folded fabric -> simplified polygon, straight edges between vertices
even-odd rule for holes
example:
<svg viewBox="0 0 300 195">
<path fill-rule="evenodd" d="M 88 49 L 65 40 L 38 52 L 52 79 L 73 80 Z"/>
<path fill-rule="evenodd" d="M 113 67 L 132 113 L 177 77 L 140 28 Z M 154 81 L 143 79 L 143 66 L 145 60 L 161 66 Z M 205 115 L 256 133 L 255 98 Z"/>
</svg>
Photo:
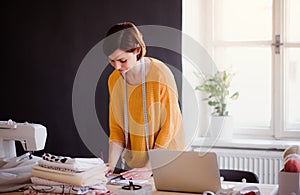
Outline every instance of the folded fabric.
<svg viewBox="0 0 300 195">
<path fill-rule="evenodd" d="M 24 195 L 61 195 L 62 193 L 49 192 L 45 192 L 33 190 L 32 189 L 28 189 L 23 192 Z M 106 190 L 90 190 L 87 192 L 83 194 L 87 195 L 106 195 L 111 194 Z M 63 193 L 66 194 L 68 193 Z"/>
<path fill-rule="evenodd" d="M 59 182 L 58 182 L 50 180 L 37 177 L 31 177 L 31 180 L 32 184 L 38 185 L 55 186 L 68 185 L 70 185 L 65 183 Z M 91 185 L 93 186 L 88 186 L 89 189 L 95 189 L 102 190 L 106 189 L 106 183 L 99 183 L 101 184 Z"/>
<path fill-rule="evenodd" d="M 7 185 L 1 185 L 0 189 L 0 193 L 11 192 L 20 190 L 21 191 L 25 189 L 27 189 L 25 188 L 29 185 L 27 184 L 11 184 Z"/>
<path fill-rule="evenodd" d="M 97 184 L 92 186 L 80 187 L 59 182 L 57 182 L 41 178 L 36 177 L 32 177 L 31 180 L 33 184 L 27 186 L 27 193 L 31 194 L 34 192 L 45 193 L 49 193 L 54 194 L 52 193 L 75 194 L 85 194 L 93 192 L 98 192 L 95 194 L 103 193 L 107 192 L 106 184 L 104 183 Z"/>
<path fill-rule="evenodd" d="M 62 163 L 66 163 L 70 162 L 71 158 L 70 157 L 66 157 L 54 155 L 52 154 L 46 153 L 42 155 L 42 158 L 45 160 L 52 162 Z M 69 160 L 68 162 L 66 161 Z"/>
<path fill-rule="evenodd" d="M 74 163 L 82 164 L 80 163 L 87 164 L 96 164 L 103 163 L 103 160 L 99 158 L 72 158 L 63 156 L 59 156 L 47 153 L 46 153 L 42 155 L 42 157 L 43 159 L 50 162 L 54 162 L 62 164 L 76 164 Z"/>
<path fill-rule="evenodd" d="M 101 183 L 106 183 L 107 181 L 105 174 L 107 167 L 103 164 L 102 166 L 98 166 L 83 172 L 75 173 L 66 172 L 45 168 L 37 165 L 32 168 L 32 174 L 33 176 L 42 178 L 54 181 L 65 183 L 77 186 L 90 186 Z"/>
<path fill-rule="evenodd" d="M 0 192 L 7 192 L 19 189 L 25 186 L 25 184 L 30 183 L 31 171 L 33 166 L 37 165 L 37 163 L 41 158 L 32 155 L 30 159 L 29 157 L 30 155 L 31 154 L 27 153 L 23 155 L 22 156 L 4 159 L 1 159 L 1 162 L 2 166 L 0 168 Z"/>
<path fill-rule="evenodd" d="M 93 158 L 84 159 L 80 158 L 74 158 L 76 159 L 71 159 L 75 162 L 73 163 L 61 163 L 53 162 L 42 159 L 38 162 L 39 165 L 43 167 L 55 169 L 59 169 L 65 171 L 85 171 L 92 168 L 103 165 L 105 163 L 101 160 L 103 159 Z"/>
<path fill-rule="evenodd" d="M 34 163 L 41 159 L 42 158 L 29 154 L 31 153 L 26 153 L 22 155 L 17 157 L 5 158 L 0 158 L 0 170 L 13 168 L 30 164 L 32 164 L 33 161 Z"/>
<path fill-rule="evenodd" d="M 51 186 L 64 185 L 68 185 L 65 183 L 59 182 L 50 180 L 37 177 L 32 177 L 30 178 L 32 183 L 38 185 L 46 185 Z"/>
<path fill-rule="evenodd" d="M 27 187 L 31 190 L 32 190 L 40 192 L 53 193 L 71 194 L 84 194 L 88 192 L 89 190 L 89 188 L 87 187 L 76 187 L 68 185 L 53 186 L 41 185 L 31 185 Z"/>
<path fill-rule="evenodd" d="M 61 195 L 61 193 L 55 193 L 41 192 L 33 190 L 26 190 L 22 193 L 25 195 Z"/>
<path fill-rule="evenodd" d="M 2 185 L 17 184 L 18 184 L 31 181 L 30 180 L 31 174 L 31 170 L 34 165 L 37 165 L 35 164 L 31 165 L 29 165 L 13 168 L 0 170 L 0 189 Z"/>
</svg>

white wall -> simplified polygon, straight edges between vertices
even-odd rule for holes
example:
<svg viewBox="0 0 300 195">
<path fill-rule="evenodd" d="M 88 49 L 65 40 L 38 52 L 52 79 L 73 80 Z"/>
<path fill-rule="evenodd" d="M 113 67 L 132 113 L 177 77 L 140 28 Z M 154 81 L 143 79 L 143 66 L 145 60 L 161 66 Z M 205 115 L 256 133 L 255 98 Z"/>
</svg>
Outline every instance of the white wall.
<svg viewBox="0 0 300 195">
<path fill-rule="evenodd" d="M 183 65 L 182 69 L 183 71 L 183 91 L 182 95 L 183 103 L 183 114 L 184 126 L 185 130 L 189 132 L 193 132 L 196 127 L 198 131 L 196 135 L 203 135 L 203 132 L 207 129 L 208 125 L 208 116 L 210 111 L 205 102 L 201 100 L 201 95 L 200 91 L 194 90 L 197 85 L 199 85 L 200 81 L 195 74 L 195 73 L 199 72 L 199 64 L 195 64 L 194 60 L 188 58 L 186 54 L 192 52 L 200 52 L 202 51 L 191 51 L 192 48 L 183 36 L 182 45 L 182 51 L 183 57 L 182 61 Z M 206 0 L 187 0 L 182 2 L 182 29 L 184 34 L 192 38 L 199 44 L 204 48 L 208 48 L 207 40 L 209 40 L 209 37 L 206 37 L 207 33 L 203 26 L 208 26 L 207 17 L 204 17 L 206 10 L 204 6 L 208 1 Z M 189 137 L 193 136 L 192 133 L 190 133 Z"/>
</svg>

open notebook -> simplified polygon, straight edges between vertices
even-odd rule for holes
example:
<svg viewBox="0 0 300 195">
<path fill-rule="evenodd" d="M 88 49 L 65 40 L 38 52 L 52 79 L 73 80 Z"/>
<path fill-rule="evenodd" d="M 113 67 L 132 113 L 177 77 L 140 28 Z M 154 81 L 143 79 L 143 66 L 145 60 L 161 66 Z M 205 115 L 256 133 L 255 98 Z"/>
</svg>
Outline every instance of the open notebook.
<svg viewBox="0 0 300 195">
<path fill-rule="evenodd" d="M 201 193 L 205 191 L 211 191 L 216 192 L 221 189 L 220 174 L 219 172 L 216 154 L 212 152 L 208 152 L 204 153 L 189 151 L 179 151 L 157 150 L 153 150 L 149 152 L 150 161 L 153 171 L 154 182 L 157 190 L 169 191 Z"/>
</svg>

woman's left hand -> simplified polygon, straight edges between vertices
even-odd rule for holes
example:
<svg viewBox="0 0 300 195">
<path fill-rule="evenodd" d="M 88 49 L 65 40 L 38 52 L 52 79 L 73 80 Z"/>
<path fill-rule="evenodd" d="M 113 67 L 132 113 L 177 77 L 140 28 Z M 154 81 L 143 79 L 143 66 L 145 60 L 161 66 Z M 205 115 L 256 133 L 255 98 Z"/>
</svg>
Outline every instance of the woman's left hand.
<svg viewBox="0 0 300 195">
<path fill-rule="evenodd" d="M 128 171 L 122 173 L 120 174 L 124 177 L 123 178 L 130 180 L 143 180 L 148 179 L 150 178 L 152 174 L 152 170 L 147 167 L 142 167 L 144 168 L 134 168 Z"/>
</svg>

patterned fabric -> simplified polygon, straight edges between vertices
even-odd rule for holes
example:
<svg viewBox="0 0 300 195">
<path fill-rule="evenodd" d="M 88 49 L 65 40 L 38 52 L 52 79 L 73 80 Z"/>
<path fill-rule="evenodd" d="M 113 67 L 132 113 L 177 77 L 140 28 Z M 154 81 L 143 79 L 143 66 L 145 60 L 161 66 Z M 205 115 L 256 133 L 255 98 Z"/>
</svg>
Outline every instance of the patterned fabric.
<svg viewBox="0 0 300 195">
<path fill-rule="evenodd" d="M 46 153 L 42 155 L 42 158 L 45 160 L 52 162 L 62 163 L 66 163 L 68 164 L 73 163 L 72 159 L 69 157 L 65 157 L 53 155 L 53 154 Z"/>
<path fill-rule="evenodd" d="M 56 195 L 67 194 L 71 194 L 68 192 L 60 193 L 55 192 L 55 189 L 51 189 L 46 186 L 47 187 L 43 189 L 42 186 L 38 186 L 39 189 L 36 189 L 37 187 L 34 188 L 37 190 L 29 189 L 26 190 L 22 193 L 25 195 Z M 106 190 L 99 190 L 95 189 L 97 190 L 89 190 L 83 194 L 87 195 L 109 195 L 112 194 L 108 191 Z M 78 193 L 72 193 L 75 194 L 80 194 Z M 48 191 L 51 190 L 53 191 Z M 57 190 L 59 190 L 58 188 Z"/>
<path fill-rule="evenodd" d="M 46 158 L 46 154 L 44 154 L 43 157 L 45 159 L 41 159 L 38 163 L 40 166 L 53 169 L 60 170 L 64 170 L 67 172 L 79 172 L 88 170 L 95 167 L 104 165 L 104 163 L 102 159 L 98 158 L 73 158 L 67 157 L 57 158 L 58 159 L 68 159 L 62 163 L 58 161 L 60 160 L 55 161 L 56 158 L 55 157 L 52 158 L 53 161 L 45 160 L 46 159 L 50 157 L 50 158 L 55 155 L 48 154 Z"/>
<path fill-rule="evenodd" d="M 105 165 L 96 167 L 91 169 L 90 170 L 78 173 L 72 173 L 55 170 L 41 167 L 37 165 L 32 168 L 32 174 L 33 176 L 54 181 L 65 183 L 72 185 L 79 186 L 89 186 L 101 183 L 106 183 L 107 181 L 105 174 L 107 168 Z"/>
<path fill-rule="evenodd" d="M 56 166 L 52 166 L 41 164 L 38 165 L 44 168 L 53 169 L 51 170 L 56 170 L 64 172 L 68 172 L 73 173 L 80 172 L 78 171 L 77 171 L 65 168 L 61 168 Z"/>
<path fill-rule="evenodd" d="M 27 191 L 23 194 L 47 194 L 49 193 L 54 194 L 58 193 L 59 194 L 104 194 L 108 192 L 108 191 L 105 184 L 98 184 L 93 186 L 81 187 L 64 184 L 56 182 L 35 177 L 36 178 L 32 179 L 34 182 L 41 183 L 39 184 L 35 184 L 27 186 Z M 58 185 L 49 185 L 51 184 L 60 184 Z"/>
<path fill-rule="evenodd" d="M 38 165 L 32 167 L 32 176 L 44 179 L 71 185 L 83 187 L 90 186 L 98 184 L 105 184 L 107 181 L 105 175 L 107 168 L 105 164 L 102 159 L 96 158 L 74 158 L 58 156 L 50 154 L 44 154 L 42 160 L 38 161 Z M 53 183 L 50 184 L 44 183 L 48 185 L 53 185 Z"/>
<path fill-rule="evenodd" d="M 65 185 L 56 186 L 38 185 L 33 185 L 29 186 L 29 189 L 32 190 L 45 193 L 57 193 L 78 194 L 84 194 L 88 192 L 89 190 L 89 188 L 87 187 L 77 187 Z"/>
</svg>

